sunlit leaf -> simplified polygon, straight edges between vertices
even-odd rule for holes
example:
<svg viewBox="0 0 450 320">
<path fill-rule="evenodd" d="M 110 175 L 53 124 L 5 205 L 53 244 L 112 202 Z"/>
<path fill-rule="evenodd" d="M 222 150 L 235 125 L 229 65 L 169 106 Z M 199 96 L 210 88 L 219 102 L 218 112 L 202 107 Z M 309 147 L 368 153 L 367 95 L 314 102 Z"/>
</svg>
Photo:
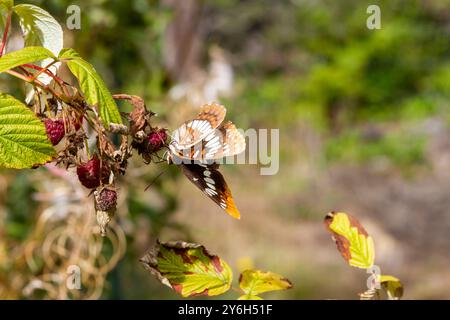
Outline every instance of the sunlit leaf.
<svg viewBox="0 0 450 320">
<path fill-rule="evenodd" d="M 264 299 L 260 297 L 255 295 L 249 295 L 245 294 L 247 295 L 243 295 L 238 298 L 238 300 L 262 300 Z"/>
<path fill-rule="evenodd" d="M 0 0 L 0 38 L 3 34 L 7 18 L 8 13 L 14 4 L 13 0 Z"/>
<path fill-rule="evenodd" d="M 12 97 L 5 94 L 0 94 L 0 167 L 13 168 L 19 169 L 32 167 L 36 165 L 46 163 L 56 156 L 54 148 L 49 140 L 43 123 L 37 118 L 35 114 L 19 101 Z"/>
<path fill-rule="evenodd" d="M 117 106 L 112 96 L 101 77 L 98 74 L 92 65 L 80 57 L 76 51 L 72 49 L 63 49 L 60 55 L 60 59 L 64 59 L 71 71 L 78 80 L 82 91 L 89 103 L 93 105 L 98 105 L 99 113 L 102 120 L 108 129 L 110 123 L 122 124 L 122 120 Z"/>
<path fill-rule="evenodd" d="M 253 299 L 257 295 L 262 293 L 271 291 L 284 290 L 292 288 L 292 283 L 287 279 L 275 273 L 271 272 L 266 272 L 258 270 L 247 270 L 242 272 L 239 279 L 239 284 L 241 289 L 246 295 L 248 299 Z M 254 299 L 262 299 L 257 297 Z M 243 298 L 244 296 L 240 297 Z"/>
<path fill-rule="evenodd" d="M 229 290 L 232 280 L 232 271 L 226 262 L 215 255 L 211 255 L 202 245 L 189 243 L 179 241 L 164 243 L 157 242 L 156 246 L 151 250 L 140 260 L 146 268 L 164 284 L 172 288 L 183 297 L 187 297 L 201 295 L 213 296 L 221 294 Z"/>
<path fill-rule="evenodd" d="M 13 7 L 14 12 L 19 16 L 19 23 L 24 37 L 25 47 L 34 46 L 40 46 L 44 47 L 50 51 L 57 57 L 63 47 L 63 31 L 60 25 L 48 12 L 37 6 L 29 4 L 20 4 Z M 45 84 L 51 83 L 52 78 L 43 73 L 38 76 L 39 80 Z M 46 59 L 39 63 L 40 66 L 45 67 L 54 60 L 52 59 Z M 54 63 L 49 69 L 54 74 L 61 63 Z"/>
<path fill-rule="evenodd" d="M 404 292 L 403 286 L 399 279 L 395 277 L 388 275 L 381 275 L 380 278 L 380 283 L 382 287 L 386 292 L 387 295 L 390 300 L 396 300 L 400 299 L 403 295 L 403 290 Z"/>
<path fill-rule="evenodd" d="M 8 9 L 4 6 L 2 5 L 1 0 L 0 1 L 0 36 L 4 34 L 3 33 L 5 28 L 8 12 Z"/>
<path fill-rule="evenodd" d="M 0 59 L 0 73 L 14 68 L 21 65 L 38 61 L 48 58 L 56 58 L 50 51 L 42 47 L 28 47 L 3 55 Z"/>
<path fill-rule="evenodd" d="M 324 222 L 328 229 L 332 234 L 338 249 L 346 261 L 352 266 L 366 269 L 371 267 L 374 263 L 375 253 L 373 240 L 359 222 L 354 217 L 342 212 L 331 212 L 326 217 Z"/>
<path fill-rule="evenodd" d="M 8 10 L 9 10 L 13 7 L 14 3 L 14 1 L 12 0 L 0 0 L 0 7 L 2 7 Z"/>
</svg>

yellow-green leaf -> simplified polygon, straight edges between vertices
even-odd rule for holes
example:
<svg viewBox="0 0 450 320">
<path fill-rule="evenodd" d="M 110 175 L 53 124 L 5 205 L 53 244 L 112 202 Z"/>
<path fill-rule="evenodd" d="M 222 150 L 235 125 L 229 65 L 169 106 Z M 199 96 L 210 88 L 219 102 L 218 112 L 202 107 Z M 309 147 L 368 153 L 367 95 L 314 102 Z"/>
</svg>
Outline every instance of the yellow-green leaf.
<svg viewBox="0 0 450 320">
<path fill-rule="evenodd" d="M 140 260 L 146 269 L 150 271 L 160 281 L 173 289 L 183 297 L 188 297 L 200 295 L 215 296 L 223 293 L 229 290 L 232 280 L 232 271 L 226 262 L 217 256 L 209 253 L 202 245 L 178 241 L 174 242 L 161 243 L 158 241 L 155 247 L 152 249 Z"/>
<path fill-rule="evenodd" d="M 81 89 L 89 104 L 98 105 L 99 114 L 101 119 L 108 129 L 110 123 L 122 124 L 122 120 L 117 106 L 111 94 L 107 88 L 103 80 L 92 65 L 80 57 L 76 51 L 72 49 L 62 49 L 59 58 L 65 60 L 70 70 L 78 80 Z"/>
<path fill-rule="evenodd" d="M 9 13 L 8 3 L 5 2 L 5 0 L 0 0 L 0 34 L 1 36 L 4 32 L 5 27 L 6 23 L 7 17 Z"/>
<path fill-rule="evenodd" d="M 266 272 L 258 270 L 246 270 L 241 273 L 239 280 L 240 287 L 245 294 L 249 297 L 253 297 L 261 293 L 272 291 L 280 290 L 284 290 L 292 288 L 292 283 L 287 279 L 275 273 L 271 272 Z"/>
<path fill-rule="evenodd" d="M 0 57 L 0 73 L 14 68 L 21 65 L 26 64 L 45 59 L 50 58 L 56 59 L 52 52 L 47 49 L 43 47 L 26 47 L 16 51 L 11 52 Z"/>
<path fill-rule="evenodd" d="M 393 276 L 387 275 L 381 275 L 380 278 L 380 283 L 382 287 L 386 292 L 387 295 L 390 300 L 396 300 L 400 299 L 403 295 L 403 290 L 404 292 L 403 286 L 399 279 Z"/>
<path fill-rule="evenodd" d="M 330 212 L 325 218 L 325 224 L 327 228 L 332 234 L 338 249 L 346 261 L 352 266 L 365 269 L 369 268 L 373 265 L 375 257 L 375 253 L 373 240 L 359 222 L 354 217 L 342 212 Z"/>
<path fill-rule="evenodd" d="M 5 9 L 9 10 L 13 7 L 14 3 L 14 1 L 12 0 L 0 0 L 0 7 L 4 7 Z"/>
<path fill-rule="evenodd" d="M 255 295 L 250 295 L 246 294 L 241 296 L 237 299 L 240 300 L 262 300 L 264 299 L 260 297 Z"/>
<path fill-rule="evenodd" d="M 34 113 L 18 100 L 8 95 L 0 93 L 0 167 L 13 168 L 19 169 L 28 168 L 51 161 L 54 156 L 56 156 L 54 148 L 49 140 L 43 123 L 38 119 Z"/>
</svg>

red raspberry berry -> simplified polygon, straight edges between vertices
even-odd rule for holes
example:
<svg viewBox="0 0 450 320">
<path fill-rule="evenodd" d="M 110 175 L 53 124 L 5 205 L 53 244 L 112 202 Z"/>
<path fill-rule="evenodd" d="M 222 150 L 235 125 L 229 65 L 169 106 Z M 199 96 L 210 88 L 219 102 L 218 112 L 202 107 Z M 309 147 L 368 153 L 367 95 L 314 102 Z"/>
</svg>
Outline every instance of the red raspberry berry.
<svg viewBox="0 0 450 320">
<path fill-rule="evenodd" d="M 56 145 L 61 141 L 65 134 L 64 120 L 60 118 L 61 119 L 52 119 L 46 118 L 48 119 L 44 119 L 44 123 L 47 133 L 48 137 L 52 144 L 52 145 Z"/>
<path fill-rule="evenodd" d="M 100 184 L 100 177 L 102 182 L 106 184 L 109 180 L 109 176 L 110 172 L 109 168 L 103 162 L 102 170 L 100 173 L 100 161 L 95 155 L 92 159 L 85 163 L 81 164 L 77 167 L 77 174 L 80 181 L 83 186 L 90 189 L 98 187 Z"/>
<path fill-rule="evenodd" d="M 99 191 L 95 191 L 95 204 L 96 210 L 104 211 L 108 211 L 116 209 L 117 203 L 117 193 L 115 190 L 108 188 L 104 188 Z"/>
<path fill-rule="evenodd" d="M 167 137 L 167 134 L 165 129 L 160 129 L 149 133 L 148 138 L 148 148 L 150 152 L 156 152 L 160 150 L 164 145 L 166 141 Z"/>
</svg>

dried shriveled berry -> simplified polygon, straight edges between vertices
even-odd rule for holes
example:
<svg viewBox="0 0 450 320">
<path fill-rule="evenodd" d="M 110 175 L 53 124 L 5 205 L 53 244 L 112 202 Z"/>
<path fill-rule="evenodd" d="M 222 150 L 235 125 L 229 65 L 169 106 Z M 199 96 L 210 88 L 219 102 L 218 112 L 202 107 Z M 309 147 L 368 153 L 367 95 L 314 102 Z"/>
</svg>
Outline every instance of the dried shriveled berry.
<svg viewBox="0 0 450 320">
<path fill-rule="evenodd" d="M 164 145 L 167 139 L 167 133 L 165 129 L 161 129 L 150 132 L 148 136 L 148 151 L 151 152 L 156 152 L 160 150 Z"/>
<path fill-rule="evenodd" d="M 108 211 L 115 210 L 117 205 L 117 193 L 114 189 L 108 188 L 103 188 L 99 191 L 95 191 L 95 204 L 96 210 L 104 211 Z"/>
<path fill-rule="evenodd" d="M 52 145 L 56 145 L 61 141 L 65 134 L 64 120 L 62 119 L 50 119 L 48 118 L 43 120 L 47 133 L 48 137 L 52 144 Z"/>
<path fill-rule="evenodd" d="M 103 164 L 101 171 L 100 166 L 101 164 L 99 159 L 95 155 L 92 159 L 87 162 L 82 164 L 77 167 L 77 174 L 80 181 L 83 186 L 90 189 L 98 187 L 101 179 L 104 184 L 108 183 L 109 179 L 110 171 L 107 165 Z"/>
<path fill-rule="evenodd" d="M 101 187 L 97 189 L 94 193 L 95 205 L 96 211 L 97 223 L 100 229 L 100 234 L 105 237 L 106 234 L 106 229 L 108 225 L 113 217 L 115 213 L 117 205 L 117 194 L 116 190 L 112 187 L 108 186 L 109 187 Z"/>
</svg>

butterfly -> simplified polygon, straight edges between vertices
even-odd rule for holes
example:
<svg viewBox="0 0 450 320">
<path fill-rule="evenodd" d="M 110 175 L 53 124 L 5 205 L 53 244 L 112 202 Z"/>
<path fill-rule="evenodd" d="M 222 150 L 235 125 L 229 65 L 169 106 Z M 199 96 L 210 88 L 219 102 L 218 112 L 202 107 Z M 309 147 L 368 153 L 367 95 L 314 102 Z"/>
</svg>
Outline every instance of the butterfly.
<svg viewBox="0 0 450 320">
<path fill-rule="evenodd" d="M 204 193 L 218 205 L 229 214 L 235 218 L 240 219 L 240 214 L 235 205 L 231 192 L 222 175 L 218 170 L 219 166 L 216 161 L 222 158 L 236 155 L 244 151 L 246 147 L 245 138 L 230 121 L 224 122 L 226 111 L 225 107 L 216 103 L 202 105 L 200 112 L 194 119 L 187 121 L 173 133 L 172 140 L 169 146 L 169 152 L 167 159 L 169 164 L 173 163 L 179 166 L 186 177 Z"/>
</svg>

